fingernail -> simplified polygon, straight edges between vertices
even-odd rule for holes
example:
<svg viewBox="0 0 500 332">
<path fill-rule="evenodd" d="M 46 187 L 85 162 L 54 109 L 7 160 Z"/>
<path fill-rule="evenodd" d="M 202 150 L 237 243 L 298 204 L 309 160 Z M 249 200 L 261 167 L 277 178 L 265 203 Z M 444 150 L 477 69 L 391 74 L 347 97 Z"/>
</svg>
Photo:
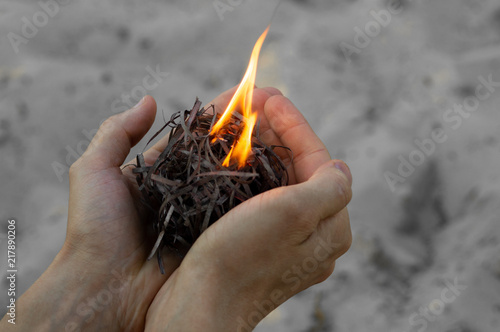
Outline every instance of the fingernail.
<svg viewBox="0 0 500 332">
<path fill-rule="evenodd" d="M 145 103 L 146 97 L 145 95 L 133 108 L 134 109 L 136 109 L 140 107 Z"/>
<path fill-rule="evenodd" d="M 342 161 L 335 161 L 335 168 L 336 168 L 345 174 L 351 185 L 352 185 L 352 175 L 350 170 L 348 166 Z"/>
</svg>

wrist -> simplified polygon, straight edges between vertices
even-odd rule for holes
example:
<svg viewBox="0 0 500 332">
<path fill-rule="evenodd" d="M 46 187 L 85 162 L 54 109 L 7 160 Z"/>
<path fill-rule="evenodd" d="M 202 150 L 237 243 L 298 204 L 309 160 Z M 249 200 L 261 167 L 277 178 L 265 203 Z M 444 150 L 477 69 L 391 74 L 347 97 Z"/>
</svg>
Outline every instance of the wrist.
<svg viewBox="0 0 500 332">
<path fill-rule="evenodd" d="M 5 327 L 11 325 L 13 329 L 22 330 L 55 331 L 79 331 L 83 327 L 92 329 L 96 323 L 99 327 L 92 330 L 106 329 L 109 321 L 109 327 L 116 315 L 98 302 L 108 295 L 103 293 L 104 285 L 95 278 L 76 260 L 62 250 L 56 257 L 49 267 L 42 275 L 16 302 L 16 324 L 14 325 L 6 322 L 6 316 L 2 321 L 0 326 Z M 109 303 L 114 299 L 106 299 Z"/>
<path fill-rule="evenodd" d="M 207 331 L 250 331 L 274 308 L 270 308 L 264 312 L 259 311 L 257 317 L 248 318 L 254 314 L 256 308 L 253 302 L 266 296 L 259 287 L 250 287 L 240 280 L 228 280 L 228 276 L 223 269 L 204 263 L 191 261 L 186 259 L 166 283 L 153 302 L 148 312 L 146 322 L 146 331 Z"/>
</svg>

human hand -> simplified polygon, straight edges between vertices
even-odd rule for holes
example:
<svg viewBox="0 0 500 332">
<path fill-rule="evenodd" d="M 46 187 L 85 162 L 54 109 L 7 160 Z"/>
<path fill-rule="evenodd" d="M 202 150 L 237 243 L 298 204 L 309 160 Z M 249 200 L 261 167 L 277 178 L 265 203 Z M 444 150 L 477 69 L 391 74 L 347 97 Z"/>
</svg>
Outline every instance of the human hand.
<svg viewBox="0 0 500 332">
<path fill-rule="evenodd" d="M 178 257 L 165 253 L 164 262 L 166 274 L 160 275 L 156 261 L 145 261 L 155 240 L 149 238 L 144 226 L 146 215 L 139 204 L 137 184 L 130 168 L 120 169 L 131 148 L 147 133 L 155 118 L 156 106 L 154 99 L 148 96 L 133 109 L 107 119 L 99 129 L 85 153 L 70 167 L 70 192 L 67 236 L 63 247 L 49 268 L 16 303 L 19 316 L 15 327 L 19 330 L 33 330 L 36 325 L 36 331 L 143 331 L 147 308 L 161 286 L 181 261 Z M 144 154 L 147 161 L 152 159 L 153 149 Z M 3 320 L 0 325 L 14 327 Z"/>
<path fill-rule="evenodd" d="M 284 151 L 278 152 L 288 167 L 291 185 L 263 193 L 237 206 L 205 231 L 189 251 L 180 266 L 166 282 L 157 295 L 147 312 L 146 331 L 243 331 L 253 329 L 261 319 L 276 307 L 295 294 L 327 278 L 333 271 L 336 259 L 348 250 L 351 242 L 350 226 L 346 206 L 350 200 L 352 177 L 346 165 L 340 161 L 331 161 L 326 148 L 294 105 L 276 89 L 268 88 L 254 90 L 254 111 L 259 112 L 261 138 L 267 145 L 285 145 L 293 151 L 293 161 Z M 234 92 L 232 88 L 212 101 L 217 110 L 223 110 Z M 164 142 L 159 142 L 160 151 Z"/>
<path fill-rule="evenodd" d="M 275 236 L 258 238 L 269 230 L 282 232 L 284 216 L 279 213 L 290 209 L 288 198 L 300 200 L 293 192 L 311 191 L 305 187 L 293 190 L 289 194 L 270 193 L 247 202 L 216 224 L 227 225 L 215 228 L 197 242 L 181 267 L 172 275 L 181 260 L 164 252 L 165 275 L 160 275 L 155 261 L 145 261 L 152 244 L 143 224 L 145 214 L 138 202 L 139 193 L 133 176 L 127 167 L 121 172 L 120 167 L 131 147 L 141 139 L 153 122 L 156 106 L 151 97 L 146 97 L 141 104 L 130 111 L 113 117 L 105 122 L 83 156 L 70 169 L 70 204 L 67 239 L 62 249 L 48 269 L 17 302 L 18 311 L 25 314 L 16 328 L 29 329 L 36 325 L 39 331 L 65 330 L 77 332 L 80 328 L 95 330 L 143 330 L 146 311 L 158 290 L 164 285 L 148 313 L 148 329 L 154 321 L 164 327 L 172 315 L 160 315 L 172 305 L 179 309 L 184 302 L 175 303 L 176 296 L 183 295 L 183 290 L 199 291 L 203 293 L 190 308 L 200 308 L 207 304 L 202 301 L 222 299 L 231 300 L 240 295 L 244 300 L 230 312 L 224 312 L 228 306 L 208 306 L 219 309 L 214 315 L 224 314 L 224 323 L 235 323 L 230 318 L 250 312 L 247 304 L 254 298 L 263 299 L 263 294 L 270 286 L 280 270 L 271 267 L 263 252 L 271 252 L 286 265 L 283 255 L 297 262 L 299 256 L 293 257 L 296 253 L 285 246 L 276 249 Z M 298 184 L 308 180 L 328 154 L 321 143 L 307 125 L 301 124 L 301 115 L 295 110 L 285 116 L 288 120 L 284 122 L 268 112 L 272 109 L 286 111 L 284 99 L 274 98 L 279 107 L 272 106 L 270 96 L 280 94 L 274 89 L 257 89 L 255 95 L 256 107 L 262 114 L 261 137 L 266 143 L 287 145 L 295 151 L 295 161 L 285 160 L 289 167 L 291 181 Z M 330 251 L 321 263 L 333 270 L 333 259 L 347 249 L 351 237 L 343 235 L 349 230 L 346 210 L 333 217 L 340 221 L 322 222 L 318 225 L 337 224 L 342 231 L 335 235 L 341 238 L 339 246 L 334 242 L 336 252 Z M 164 148 L 165 138 L 143 154 L 147 164 L 152 164 Z M 274 279 L 263 280 L 250 273 L 250 279 L 237 279 L 252 267 L 267 271 Z M 313 278 L 306 282 L 298 284 L 280 297 L 280 301 L 289 297 L 300 289 L 307 288 Z M 294 124 L 301 129 L 297 133 L 306 133 L 303 142 L 297 143 L 289 132 Z M 227 102 L 234 91 L 229 90 L 214 101 L 219 109 Z M 186 327 L 191 329 L 208 317 L 213 322 L 213 317 L 203 316 L 203 311 Z M 276 214 L 262 217 L 272 219 L 267 229 L 256 211 L 262 214 L 270 210 Z M 183 329 L 183 316 L 179 315 L 169 327 Z M 257 225 L 248 234 L 240 220 L 249 220 L 246 226 Z M 242 252 L 240 265 L 232 247 Z M 200 285 L 195 276 L 210 277 Z M 223 273 L 224 266 L 233 266 L 232 272 Z M 351 193 L 347 188 L 346 202 L 339 205 L 345 206 Z M 249 296 L 252 290 L 243 285 L 257 290 L 254 297 Z M 256 245 L 260 246 L 259 251 L 248 252 Z M 7 326 L 4 319 L 0 325 Z M 223 283 L 225 288 L 216 288 Z M 196 267 L 198 261 L 205 262 Z"/>
</svg>

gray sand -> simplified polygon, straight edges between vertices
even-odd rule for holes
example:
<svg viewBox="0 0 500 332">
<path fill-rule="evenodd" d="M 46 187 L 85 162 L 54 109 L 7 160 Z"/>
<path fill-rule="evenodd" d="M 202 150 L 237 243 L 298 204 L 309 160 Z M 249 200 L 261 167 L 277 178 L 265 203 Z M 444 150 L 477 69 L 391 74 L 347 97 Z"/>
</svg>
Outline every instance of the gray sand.
<svg viewBox="0 0 500 332">
<path fill-rule="evenodd" d="M 500 227 L 499 138 L 500 68 L 500 6 L 496 0 L 400 0 L 401 8 L 387 16 L 391 1 L 299 0 L 282 2 L 261 55 L 257 85 L 278 87 L 297 105 L 326 144 L 333 157 L 346 160 L 354 176 L 354 198 L 349 206 L 354 238 L 352 249 L 337 262 L 335 273 L 327 281 L 302 292 L 278 308 L 261 323 L 256 331 L 392 331 L 396 332 L 432 331 L 459 332 L 500 330 Z M 47 267 L 64 242 L 67 211 L 68 183 L 67 168 L 81 153 L 100 122 L 142 97 L 144 76 L 157 69 L 162 72 L 155 88 L 146 92 L 157 99 L 159 111 L 153 130 L 158 129 L 173 112 L 191 107 L 197 95 L 204 103 L 239 82 L 255 40 L 268 24 L 275 1 L 147 1 L 66 1 L 45 21 L 42 6 L 36 1 L 6 0 L 0 1 L 0 167 L 1 275 L 6 272 L 6 219 L 15 218 L 18 222 L 18 287 L 21 292 L 27 289 Z M 131 153 L 131 158 L 144 147 L 144 140 Z M 36 31 L 25 27 L 26 21 L 37 24 Z M 217 11 L 214 4 L 226 4 L 225 11 Z M 2 299 L 7 283 L 3 276 Z"/>
</svg>

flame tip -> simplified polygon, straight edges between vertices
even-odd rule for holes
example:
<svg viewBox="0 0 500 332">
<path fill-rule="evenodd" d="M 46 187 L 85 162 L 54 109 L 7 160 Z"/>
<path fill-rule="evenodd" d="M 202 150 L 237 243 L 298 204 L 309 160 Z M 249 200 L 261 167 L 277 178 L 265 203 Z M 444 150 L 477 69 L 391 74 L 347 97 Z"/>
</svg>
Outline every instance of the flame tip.
<svg viewBox="0 0 500 332">
<path fill-rule="evenodd" d="M 220 118 L 215 124 L 211 130 L 210 135 L 215 135 L 219 134 L 223 127 L 228 123 L 231 116 L 236 109 L 240 109 L 242 114 L 246 121 L 242 121 L 242 128 L 240 136 L 235 141 L 230 151 L 222 165 L 229 168 L 232 160 L 237 160 L 239 169 L 245 166 L 252 149 L 251 144 L 253 129 L 257 120 L 257 114 L 253 112 L 252 106 L 253 92 L 255 88 L 255 83 L 259 54 L 270 27 L 270 24 L 259 38 L 254 46 L 247 69 L 242 80 L 238 86 L 225 111 Z M 216 135 L 213 140 L 217 139 Z"/>
</svg>

